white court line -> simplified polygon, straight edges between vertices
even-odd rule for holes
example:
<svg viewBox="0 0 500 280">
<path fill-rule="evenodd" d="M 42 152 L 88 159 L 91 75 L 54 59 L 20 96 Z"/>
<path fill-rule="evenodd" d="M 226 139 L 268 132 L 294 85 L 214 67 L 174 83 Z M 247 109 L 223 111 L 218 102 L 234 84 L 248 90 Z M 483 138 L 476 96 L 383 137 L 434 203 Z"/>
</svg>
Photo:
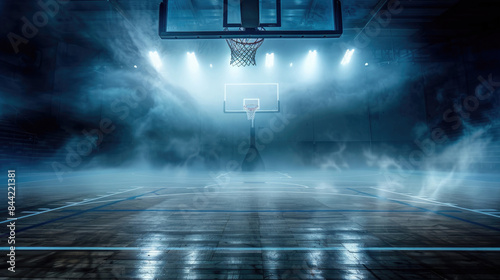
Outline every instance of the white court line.
<svg viewBox="0 0 500 280">
<path fill-rule="evenodd" d="M 333 193 L 303 192 L 278 191 L 268 191 L 264 192 L 260 191 L 258 193 L 283 193 L 288 194 L 292 193 L 297 194 L 315 194 L 341 196 L 355 197 L 358 198 L 379 199 L 379 198 L 371 196 L 356 195 L 346 194 Z M 151 198 L 167 197 L 174 196 L 193 195 L 197 193 L 185 193 L 167 194 L 152 196 L 143 196 L 138 199 Z M 399 201 L 421 204 L 438 206 L 441 205 L 434 202 L 425 202 L 421 201 L 409 200 L 400 199 Z M 245 193 L 256 193 L 255 191 L 239 191 L 235 192 L 218 192 L 213 194 L 222 195 L 231 195 Z M 122 200 L 120 199 L 112 199 L 114 200 L 109 200 L 94 202 L 87 202 L 79 205 L 86 205 L 107 202 L 112 202 Z"/>
<path fill-rule="evenodd" d="M 226 172 L 228 173 L 223 173 L 217 176 L 216 175 L 216 179 L 217 179 L 223 176 L 230 174 L 230 172 Z"/>
<path fill-rule="evenodd" d="M 41 211 L 22 211 L 21 213 L 31 214 L 35 213 L 39 213 Z"/>
<path fill-rule="evenodd" d="M 305 185 L 292 183 L 276 182 L 266 182 L 264 183 L 275 184 L 279 184 L 290 185 L 303 187 L 307 189 L 309 189 L 309 186 Z"/>
<path fill-rule="evenodd" d="M 84 203 L 85 203 L 103 198 L 132 191 L 143 188 L 141 187 L 133 189 L 132 189 L 125 191 L 112 194 L 92 199 L 79 202 L 72 204 L 51 209 L 45 211 L 39 212 L 24 216 L 18 217 L 16 217 L 17 220 L 26 218 L 46 213 L 66 208 L 78 205 L 84 205 Z M 4 223 L 11 222 L 11 220 L 7 220 L 3 221 L 0 221 L 0 224 Z M 101 201 L 97 203 L 102 203 L 102 201 Z"/>
<path fill-rule="evenodd" d="M 215 186 L 226 185 L 231 184 L 235 184 L 240 183 L 238 184 L 243 184 L 243 182 L 233 182 L 229 183 L 225 183 L 213 184 L 204 186 L 203 188 L 207 188 Z"/>
<path fill-rule="evenodd" d="M 300 184 L 289 183 L 283 182 L 265 182 L 263 183 L 270 184 L 277 184 L 298 186 L 303 187 L 307 189 L 309 189 L 309 186 Z M 245 182 L 231 182 L 229 183 L 224 183 L 208 185 L 207 185 L 202 188 L 207 188 L 215 186 L 225 185 L 234 184 L 240 184 L 242 185 L 247 183 Z"/>
<path fill-rule="evenodd" d="M 163 247 L 159 246 L 160 247 L 78 247 L 16 247 L 16 250 L 25 251 L 130 251 L 167 253 L 170 251 L 339 251 L 355 253 L 355 252 L 372 251 L 407 251 L 412 252 L 416 251 L 445 252 L 500 252 L 500 247 L 358 247 L 354 248 L 338 247 L 202 247 Z M 11 247 L 0 247 L 0 251 L 9 251 Z"/>
<path fill-rule="evenodd" d="M 276 170 L 277 173 L 282 175 L 288 178 L 293 178 L 291 176 L 285 173 L 284 173 L 277 171 Z"/>
<path fill-rule="evenodd" d="M 374 189 L 395 194 L 408 197 L 419 199 L 421 200 L 433 202 L 439 205 L 450 207 L 463 210 L 468 211 L 475 213 L 489 216 L 497 218 L 500 218 L 500 216 L 491 214 L 486 212 L 483 212 L 467 208 L 457 206 L 454 204 L 448 203 L 444 203 L 432 200 L 422 198 L 417 196 L 413 196 L 400 193 L 378 188 L 370 187 Z"/>
</svg>

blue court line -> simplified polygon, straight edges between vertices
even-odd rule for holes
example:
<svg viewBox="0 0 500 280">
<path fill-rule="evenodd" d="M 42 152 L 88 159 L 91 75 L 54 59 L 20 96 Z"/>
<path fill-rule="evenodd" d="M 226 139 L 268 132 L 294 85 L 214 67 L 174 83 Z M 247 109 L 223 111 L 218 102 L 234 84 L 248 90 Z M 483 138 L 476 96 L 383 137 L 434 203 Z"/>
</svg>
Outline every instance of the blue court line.
<svg viewBox="0 0 500 280">
<path fill-rule="evenodd" d="M 378 198 L 378 199 L 392 202 L 411 207 L 427 212 L 432 213 L 450 218 L 465 222 L 471 224 L 475 225 L 489 229 L 500 232 L 500 228 L 490 226 L 476 222 L 466 219 L 446 214 L 445 214 L 440 211 L 436 211 L 416 206 L 413 205 L 408 203 L 396 200 L 387 198 L 382 196 L 379 196 L 357 190 L 352 188 L 347 188 L 350 190 L 361 194 Z"/>
<path fill-rule="evenodd" d="M 338 247 L 325 247 L 321 248 L 309 247 L 231 247 L 149 247 L 15 247 L 16 251 L 347 251 L 351 252 L 370 251 L 414 251 L 465 252 L 500 252 L 500 247 L 358 247 L 354 248 Z M 0 251 L 9 251 L 10 247 L 0 247 Z"/>
<path fill-rule="evenodd" d="M 170 209 L 100 209 L 98 210 L 91 210 L 94 212 L 188 212 L 211 213 L 306 213 L 329 212 L 334 212 L 347 213 L 351 212 L 358 213 L 416 213 L 428 212 L 421 210 L 357 210 L 341 209 L 319 210 L 192 210 Z M 439 212 L 443 212 L 460 213 L 463 211 L 455 210 L 444 210 L 442 211 L 436 211 Z M 64 210 L 61 212 L 72 212 L 79 211 L 81 210 Z"/>
<path fill-rule="evenodd" d="M 113 205 L 117 203 L 129 200 L 133 200 L 139 197 L 161 190 L 165 189 L 167 188 L 161 188 L 154 191 L 149 192 L 134 196 L 126 198 L 99 206 L 89 209 L 85 210 L 81 210 L 78 212 L 65 216 L 57 218 L 56 218 L 43 222 L 30 226 L 24 228 L 16 229 L 16 233 L 18 233 L 29 230 L 35 228 L 61 220 L 68 218 L 74 217 L 85 213 L 91 212 L 98 209 Z M 3 238 L 9 236 L 9 232 L 4 234 L 0 235 L 0 238 Z"/>
</svg>

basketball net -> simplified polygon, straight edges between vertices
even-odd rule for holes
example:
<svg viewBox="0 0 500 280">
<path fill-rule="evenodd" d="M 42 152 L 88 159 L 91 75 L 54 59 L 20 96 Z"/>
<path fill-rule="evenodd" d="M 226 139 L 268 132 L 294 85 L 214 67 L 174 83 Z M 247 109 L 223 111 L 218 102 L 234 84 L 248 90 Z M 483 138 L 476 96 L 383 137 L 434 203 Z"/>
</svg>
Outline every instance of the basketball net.
<svg viewBox="0 0 500 280">
<path fill-rule="evenodd" d="M 230 65 L 235 66 L 242 67 L 256 65 L 256 59 L 255 59 L 257 51 L 264 41 L 264 38 L 232 38 L 228 39 L 225 39 L 231 51 L 231 58 Z M 260 27 L 259 30 L 266 30 Z M 240 28 L 240 30 L 244 30 L 244 28 Z"/>
<path fill-rule="evenodd" d="M 260 108 L 259 107 L 258 105 L 247 105 L 249 106 L 244 106 L 244 108 L 247 114 L 247 119 L 252 121 L 252 127 L 254 127 L 254 123 L 255 115 L 256 111 Z"/>
</svg>

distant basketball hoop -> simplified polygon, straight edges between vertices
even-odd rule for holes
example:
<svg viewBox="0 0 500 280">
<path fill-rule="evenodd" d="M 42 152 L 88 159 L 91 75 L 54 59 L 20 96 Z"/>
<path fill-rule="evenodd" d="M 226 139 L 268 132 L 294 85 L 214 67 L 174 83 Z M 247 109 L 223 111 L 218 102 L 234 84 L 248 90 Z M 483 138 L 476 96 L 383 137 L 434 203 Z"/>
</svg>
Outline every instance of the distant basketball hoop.
<svg viewBox="0 0 500 280">
<path fill-rule="evenodd" d="M 260 108 L 260 100 L 255 98 L 256 99 L 252 98 L 253 99 L 244 99 L 243 106 L 243 107 L 247 114 L 247 119 L 252 121 L 252 127 L 254 126 L 254 122 L 255 116 L 256 111 Z"/>
<path fill-rule="evenodd" d="M 263 44 L 264 40 L 263 38 L 230 38 L 225 40 L 226 41 L 231 51 L 231 58 L 230 65 L 233 66 L 243 67 L 248 66 L 256 66 L 256 54 L 259 47 Z M 244 27 L 239 30 L 244 31 Z M 259 30 L 264 30 L 263 28 L 259 28 Z"/>
</svg>

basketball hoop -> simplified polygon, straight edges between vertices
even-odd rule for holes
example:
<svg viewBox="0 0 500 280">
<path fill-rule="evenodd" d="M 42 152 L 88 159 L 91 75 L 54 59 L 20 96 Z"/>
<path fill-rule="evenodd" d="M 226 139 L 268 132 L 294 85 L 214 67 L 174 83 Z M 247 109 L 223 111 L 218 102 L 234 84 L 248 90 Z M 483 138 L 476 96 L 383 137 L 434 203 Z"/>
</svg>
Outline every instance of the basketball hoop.
<svg viewBox="0 0 500 280">
<path fill-rule="evenodd" d="M 230 65 L 233 66 L 243 67 L 247 66 L 256 65 L 256 61 L 255 59 L 258 48 L 263 44 L 264 38 L 232 38 L 228 39 L 225 39 L 231 51 L 231 58 Z M 259 30 L 264 30 L 263 28 L 259 28 Z"/>
<path fill-rule="evenodd" d="M 253 128 L 254 124 L 255 115 L 257 111 L 260 107 L 260 100 L 258 99 L 244 99 L 243 107 L 246 112 L 247 116 L 247 119 L 252 121 L 252 126 Z"/>
<path fill-rule="evenodd" d="M 260 108 L 258 107 L 251 108 L 247 106 L 244 107 L 244 108 L 246 111 L 247 115 L 247 119 L 250 120 L 254 120 L 256 111 Z"/>
</svg>

